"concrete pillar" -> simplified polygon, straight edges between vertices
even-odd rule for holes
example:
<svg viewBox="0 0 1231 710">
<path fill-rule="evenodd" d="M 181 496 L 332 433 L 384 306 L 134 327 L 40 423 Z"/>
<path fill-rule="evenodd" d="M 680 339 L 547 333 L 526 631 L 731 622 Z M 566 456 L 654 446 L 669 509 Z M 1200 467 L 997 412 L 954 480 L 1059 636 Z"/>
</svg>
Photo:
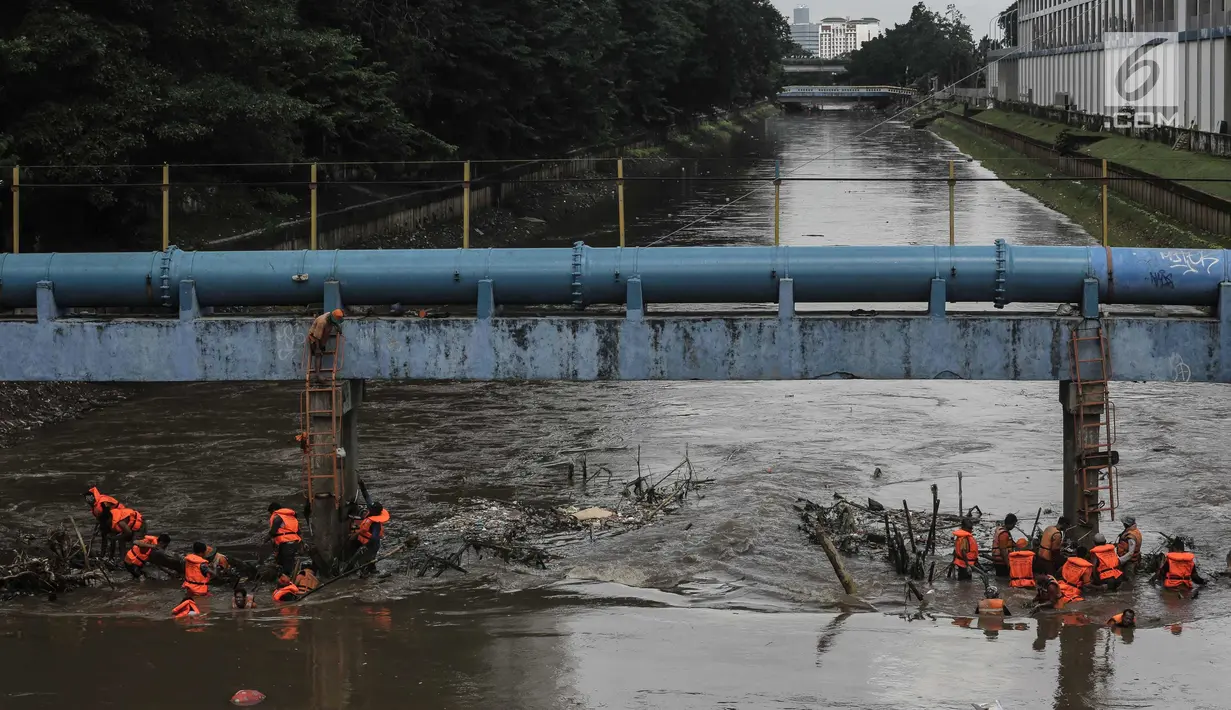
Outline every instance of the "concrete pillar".
<svg viewBox="0 0 1231 710">
<path fill-rule="evenodd" d="M 314 479 L 314 496 L 310 503 L 311 538 L 315 549 L 314 560 L 323 571 L 332 572 L 344 558 L 349 530 L 348 507 L 355 500 L 358 490 L 357 464 L 359 449 L 359 409 L 363 398 L 364 380 L 341 380 L 337 384 L 342 405 L 342 414 L 335 446 L 342 451 L 340 485 L 341 499 L 336 499 L 327 479 Z M 312 394 L 311 408 L 315 411 L 330 409 L 330 395 L 327 391 Z M 314 469 L 313 475 L 328 475 L 332 472 L 330 459 L 323 457 L 313 457 L 312 462 Z M 319 432 L 330 428 L 329 415 L 316 415 L 312 427 Z"/>
<path fill-rule="evenodd" d="M 1081 513 L 1083 497 L 1088 498 L 1088 508 L 1098 508 L 1098 491 L 1087 493 L 1082 480 L 1081 455 L 1084 448 L 1081 436 L 1091 446 L 1096 444 L 1101 428 L 1093 425 L 1101 422 L 1103 406 L 1086 406 L 1079 416 L 1077 386 L 1071 381 L 1066 380 L 1059 382 L 1059 398 L 1063 412 L 1063 510 L 1071 528 L 1066 538 L 1089 547 L 1091 536 L 1099 531 L 1099 513 L 1094 513 L 1084 520 Z M 1106 385 L 1088 385 L 1086 386 L 1088 402 L 1096 402 L 1095 395 L 1089 391 L 1102 386 L 1105 391 Z M 1088 487 L 1100 485 L 1095 481 L 1090 481 Z M 1105 395 L 1096 400 L 1105 402 Z"/>
</svg>

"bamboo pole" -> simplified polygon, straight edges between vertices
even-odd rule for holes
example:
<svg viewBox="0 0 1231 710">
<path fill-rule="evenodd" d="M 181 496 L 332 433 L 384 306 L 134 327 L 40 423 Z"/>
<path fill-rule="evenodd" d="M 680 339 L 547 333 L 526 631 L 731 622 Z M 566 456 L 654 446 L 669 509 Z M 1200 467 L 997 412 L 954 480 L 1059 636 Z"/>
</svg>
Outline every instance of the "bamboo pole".
<svg viewBox="0 0 1231 710">
<path fill-rule="evenodd" d="M 318 163 L 312 163 L 310 172 L 310 250 L 318 250 Z"/>
<path fill-rule="evenodd" d="M 1108 184 L 1109 180 L 1108 161 L 1103 158 L 1102 163 L 1101 207 L 1102 215 L 1102 243 L 1104 247 L 1109 246 L 1108 203 Z"/>
<path fill-rule="evenodd" d="M 774 199 L 774 246 L 780 246 L 780 189 L 781 185 L 780 168 L 780 161 L 775 160 Z"/>
<path fill-rule="evenodd" d="M 20 252 L 20 167 L 15 165 L 12 169 L 12 182 L 11 186 L 12 198 L 12 253 L 16 254 Z"/>
<path fill-rule="evenodd" d="M 949 219 L 949 245 L 954 247 L 955 243 L 955 187 L 956 183 L 955 176 L 955 162 L 951 160 L 949 163 L 949 179 L 948 183 L 949 187 L 948 199 Z"/>
<path fill-rule="evenodd" d="M 470 222 L 471 166 L 470 161 L 465 161 L 463 167 L 463 248 L 468 250 L 470 239 Z"/>
<path fill-rule="evenodd" d="M 619 241 L 619 245 L 622 249 L 625 245 L 625 210 L 624 187 L 624 179 L 623 158 L 617 158 L 617 185 L 618 207 Z"/>
</svg>

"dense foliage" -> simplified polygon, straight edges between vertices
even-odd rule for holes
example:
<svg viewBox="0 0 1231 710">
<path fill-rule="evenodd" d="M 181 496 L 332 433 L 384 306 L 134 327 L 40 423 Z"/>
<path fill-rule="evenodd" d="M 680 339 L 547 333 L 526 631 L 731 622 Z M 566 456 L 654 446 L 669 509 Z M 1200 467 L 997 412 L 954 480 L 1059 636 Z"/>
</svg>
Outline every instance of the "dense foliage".
<svg viewBox="0 0 1231 710">
<path fill-rule="evenodd" d="M 977 53 L 971 30 L 960 13 L 951 4 L 943 14 L 931 11 L 920 1 L 913 7 L 909 21 L 886 31 L 883 36 L 872 39 L 851 55 L 848 76 L 851 84 L 885 84 L 914 86 L 922 90 L 930 90 L 934 79 L 937 89 L 954 84 L 974 86 L 976 81 Z"/>
<path fill-rule="evenodd" d="M 791 47 L 785 18 L 764 0 L 208 0 L 8 0 L 0 17 L 0 161 L 25 165 L 108 166 L 139 164 L 286 162 L 308 160 L 394 160 L 462 155 L 469 158 L 551 155 L 647 127 L 670 125 L 678 116 L 748 103 L 773 93 L 780 78 L 780 59 Z M 78 194 L 74 205 L 61 195 L 51 210 L 80 215 L 80 226 L 124 225 L 148 205 L 126 204 L 124 191 L 100 189 Z M 46 178 L 96 183 L 135 180 L 134 172 L 119 166 L 47 172 Z"/>
</svg>

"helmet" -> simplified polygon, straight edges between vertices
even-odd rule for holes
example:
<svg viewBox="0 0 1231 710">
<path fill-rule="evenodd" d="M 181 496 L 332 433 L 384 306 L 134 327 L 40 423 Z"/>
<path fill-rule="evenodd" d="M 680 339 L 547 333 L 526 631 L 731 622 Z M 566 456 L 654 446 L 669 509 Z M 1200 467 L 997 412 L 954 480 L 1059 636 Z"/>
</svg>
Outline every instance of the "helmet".
<svg viewBox="0 0 1231 710">
<path fill-rule="evenodd" d="M 990 599 L 995 598 L 999 596 L 999 589 L 995 586 L 988 586 L 985 590 L 985 597 Z"/>
<path fill-rule="evenodd" d="M 1029 544 L 1026 538 L 1022 537 L 1016 540 L 1016 547 L 1020 550 L 1024 550 L 1028 548 Z"/>
<path fill-rule="evenodd" d="M 1106 544 L 1106 540 L 1105 536 L 1101 533 L 1096 533 L 1093 538 L 1094 545 L 1102 545 Z"/>
<path fill-rule="evenodd" d="M 334 309 L 331 314 L 333 318 L 338 319 L 342 319 L 344 316 L 344 311 L 341 309 Z"/>
<path fill-rule="evenodd" d="M 1125 528 L 1132 527 L 1136 525 L 1135 516 L 1125 516 L 1122 521 Z"/>
</svg>

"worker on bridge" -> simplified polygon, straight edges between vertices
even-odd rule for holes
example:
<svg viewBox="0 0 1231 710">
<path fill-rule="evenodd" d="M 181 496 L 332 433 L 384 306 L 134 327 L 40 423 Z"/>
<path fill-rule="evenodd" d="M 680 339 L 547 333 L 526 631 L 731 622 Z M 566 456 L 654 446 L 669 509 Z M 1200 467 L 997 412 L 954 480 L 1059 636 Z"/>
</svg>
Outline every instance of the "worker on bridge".
<svg viewBox="0 0 1231 710">
<path fill-rule="evenodd" d="M 967 581 L 972 579 L 972 571 L 978 561 L 978 545 L 972 532 L 974 522 L 968 517 L 963 517 L 959 528 L 953 532 L 954 538 L 953 566 L 957 569 L 958 581 Z"/>
<path fill-rule="evenodd" d="M 269 503 L 268 512 L 270 513 L 268 535 L 275 548 L 276 561 L 283 573 L 289 577 L 293 573 L 301 539 L 299 532 L 299 523 L 294 511 L 277 503 Z"/>
<path fill-rule="evenodd" d="M 204 542 L 194 542 L 192 552 L 184 557 L 184 581 L 182 585 L 188 595 L 195 596 L 205 596 L 209 594 L 209 583 L 213 576 L 213 571 L 211 566 L 204 556 L 207 548 Z"/>
<path fill-rule="evenodd" d="M 1035 552 L 1029 549 L 1029 542 L 1024 538 L 1019 538 L 1016 543 L 1016 549 L 1008 555 L 1010 575 L 1010 586 L 1016 588 L 1031 588 L 1035 587 L 1034 576 L 1034 570 Z"/>
<path fill-rule="evenodd" d="M 144 579 L 145 573 L 144 568 L 154 550 L 165 551 L 171 541 L 170 535 L 162 534 L 158 536 L 147 535 L 135 542 L 125 555 L 124 566 L 134 578 L 139 580 Z"/>
<path fill-rule="evenodd" d="M 345 315 L 341 308 L 323 313 L 315 318 L 310 328 L 307 336 L 310 354 L 314 361 L 310 364 L 313 371 L 319 370 L 321 357 L 329 352 L 328 343 L 340 329 Z"/>
<path fill-rule="evenodd" d="M 1124 531 L 1120 535 L 1116 547 L 1117 554 L 1119 555 L 1121 568 L 1128 574 L 1135 574 L 1140 563 L 1142 544 L 1142 535 L 1136 524 L 1135 517 L 1127 516 L 1123 518 Z"/>
<path fill-rule="evenodd" d="M 995 528 L 992 538 L 991 558 L 997 577 L 1010 577 L 1009 557 L 1016 547 L 1011 532 L 1016 526 L 1018 521 L 1015 514 L 1009 513 L 1005 518 L 1001 526 Z"/>
<path fill-rule="evenodd" d="M 1196 567 L 1195 554 L 1186 551 L 1184 540 L 1175 537 L 1170 544 L 1170 550 L 1166 555 L 1151 581 L 1162 578 L 1164 588 L 1178 591 L 1182 593 L 1193 589 L 1194 582 L 1199 585 L 1204 585 L 1208 582 L 1198 574 Z"/>
<path fill-rule="evenodd" d="M 379 553 L 381 542 L 385 534 L 385 525 L 390 521 L 390 513 L 377 501 L 369 504 L 365 515 L 353 530 L 351 536 L 351 549 L 348 558 L 351 562 L 358 562 L 362 559 L 363 568 L 360 572 L 361 577 L 376 572 L 375 560 Z"/>
<path fill-rule="evenodd" d="M 1123 571 L 1120 567 L 1120 562 L 1115 546 L 1108 544 L 1105 537 L 1102 533 L 1096 533 L 1093 538 L 1094 546 L 1090 551 L 1089 561 L 1094 564 L 1093 584 L 1105 586 L 1110 591 L 1117 591 L 1123 578 Z"/>
<path fill-rule="evenodd" d="M 1061 554 L 1064 538 L 1064 532 L 1068 529 L 1069 522 L 1067 518 L 1061 516 L 1055 525 L 1049 526 L 1043 530 L 1040 540 L 1037 558 L 1040 572 L 1051 575 L 1058 573 L 1064 561 Z"/>
</svg>

